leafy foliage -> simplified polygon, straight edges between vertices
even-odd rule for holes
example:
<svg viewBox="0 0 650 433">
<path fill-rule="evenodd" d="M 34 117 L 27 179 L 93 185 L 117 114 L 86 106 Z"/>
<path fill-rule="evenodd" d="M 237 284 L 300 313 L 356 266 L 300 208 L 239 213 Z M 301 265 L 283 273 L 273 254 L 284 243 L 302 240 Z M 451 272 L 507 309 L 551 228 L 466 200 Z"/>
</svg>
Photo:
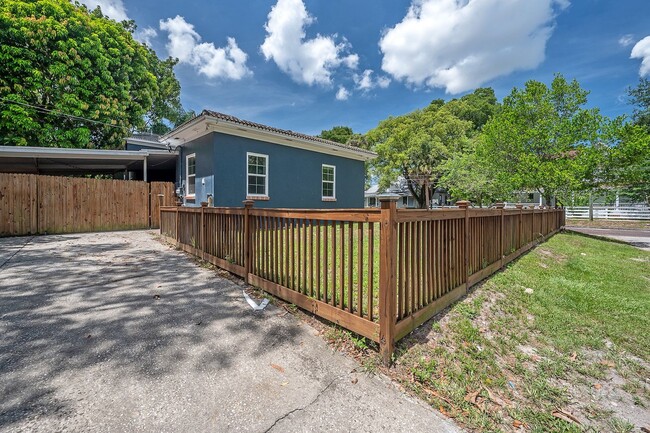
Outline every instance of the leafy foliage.
<svg viewBox="0 0 650 433">
<path fill-rule="evenodd" d="M 479 148 L 479 156 L 498 174 L 497 181 L 504 183 L 510 183 L 514 189 L 540 191 L 549 205 L 552 196 L 584 187 L 584 181 L 593 170 L 587 157 L 602 137 L 605 121 L 597 109 L 581 108 L 586 104 L 588 92 L 582 89 L 576 80 L 568 82 L 558 73 L 549 87 L 543 83 L 532 80 L 526 83 L 524 89 L 513 89 L 512 93 L 504 99 L 502 107 L 483 128 L 484 137 Z"/>
<path fill-rule="evenodd" d="M 366 134 L 366 139 L 379 156 L 373 163 L 373 169 L 380 178 L 380 188 L 386 188 L 400 177 L 404 179 L 408 188 L 423 209 L 426 205 L 427 194 L 431 197 L 436 188 L 440 186 L 440 181 L 445 171 L 445 163 L 462 152 L 468 145 L 470 137 L 474 136 L 496 107 L 496 99 L 491 89 L 479 89 L 474 93 L 446 103 L 441 100 L 435 100 L 427 107 L 402 116 L 388 118 Z"/>
<path fill-rule="evenodd" d="M 650 79 L 646 78 L 641 78 L 637 86 L 628 90 L 628 94 L 630 97 L 630 102 L 636 106 L 633 115 L 633 120 L 635 124 L 645 127 L 650 134 Z"/>
<path fill-rule="evenodd" d="M 476 142 L 472 142 L 470 146 L 463 152 L 445 163 L 443 167 L 444 173 L 440 182 L 453 198 L 467 200 L 481 207 L 491 202 L 507 200 L 511 194 L 510 184 L 497 180 L 496 174 L 489 165 L 484 163 L 476 152 Z"/>
<path fill-rule="evenodd" d="M 644 126 L 627 124 L 620 129 L 619 141 L 617 145 L 608 149 L 607 174 L 607 179 L 610 185 L 621 188 L 635 199 L 650 204 L 650 135 Z"/>
<path fill-rule="evenodd" d="M 147 129 L 147 121 L 152 130 L 159 131 L 167 118 L 173 123 L 180 106 L 179 96 L 180 88 L 173 72 L 174 60 L 160 61 L 152 50 L 133 39 L 132 33 L 135 29 L 133 22 L 118 23 L 103 16 L 100 10 L 89 11 L 86 7 L 63 0 L 5 0 L 0 5 L 0 114 L 0 143 L 7 145 L 20 145 L 115 148 L 121 146 L 124 138 L 130 131 Z"/>
<path fill-rule="evenodd" d="M 345 126 L 335 126 L 328 130 L 322 130 L 319 135 L 321 138 L 336 142 L 343 144 L 346 144 L 350 138 L 352 138 L 354 134 L 352 128 Z"/>
</svg>

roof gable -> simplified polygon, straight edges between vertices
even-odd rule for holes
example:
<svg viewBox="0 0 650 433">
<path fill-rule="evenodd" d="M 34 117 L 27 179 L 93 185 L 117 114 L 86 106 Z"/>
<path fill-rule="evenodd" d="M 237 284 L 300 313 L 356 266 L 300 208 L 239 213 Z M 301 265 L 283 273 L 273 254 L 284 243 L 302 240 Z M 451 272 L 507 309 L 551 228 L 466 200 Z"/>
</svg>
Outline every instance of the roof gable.
<svg viewBox="0 0 650 433">
<path fill-rule="evenodd" d="M 367 161 L 372 159 L 376 156 L 374 152 L 289 130 L 285 130 L 245 120 L 229 115 L 209 110 L 203 110 L 201 114 L 186 122 L 163 136 L 161 140 L 172 145 L 182 145 L 210 132 L 221 132 L 227 134 L 241 136 L 267 142 L 350 158 Z"/>
</svg>

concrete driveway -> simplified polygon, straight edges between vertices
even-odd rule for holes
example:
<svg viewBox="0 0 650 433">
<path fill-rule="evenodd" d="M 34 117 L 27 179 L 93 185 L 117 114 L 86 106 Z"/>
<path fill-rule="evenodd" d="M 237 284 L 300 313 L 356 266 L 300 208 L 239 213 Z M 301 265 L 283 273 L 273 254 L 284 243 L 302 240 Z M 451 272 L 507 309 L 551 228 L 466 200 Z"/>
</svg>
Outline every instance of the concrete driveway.
<svg viewBox="0 0 650 433">
<path fill-rule="evenodd" d="M 461 431 L 428 406 L 403 394 L 384 377 L 365 375 L 354 361 L 331 350 L 310 326 L 272 306 L 261 312 L 254 312 L 243 299 L 241 286 L 195 264 L 189 257 L 155 241 L 152 232 L 138 231 L 0 239 L 0 431 L 209 432 L 418 432 L 422 431 L 453 432 Z"/>
</svg>

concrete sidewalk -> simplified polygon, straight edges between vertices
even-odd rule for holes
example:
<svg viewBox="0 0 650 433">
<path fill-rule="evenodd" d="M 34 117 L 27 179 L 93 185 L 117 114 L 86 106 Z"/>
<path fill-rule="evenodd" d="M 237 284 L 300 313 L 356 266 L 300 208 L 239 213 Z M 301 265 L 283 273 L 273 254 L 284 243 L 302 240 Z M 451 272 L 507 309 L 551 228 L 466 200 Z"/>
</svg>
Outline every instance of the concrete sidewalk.
<svg viewBox="0 0 650 433">
<path fill-rule="evenodd" d="M 458 427 L 424 404 L 403 394 L 386 378 L 364 374 L 356 362 L 331 350 L 312 328 L 271 305 L 261 312 L 254 312 L 243 299 L 241 286 L 195 264 L 189 257 L 155 241 L 152 232 L 139 231 L 0 239 L 0 431 L 159 432 L 460 432 Z"/>
<path fill-rule="evenodd" d="M 624 242 L 650 252 L 650 230 L 632 229 L 616 229 L 594 228 L 589 228 L 573 226 L 567 226 L 566 229 L 580 233 L 612 239 Z"/>
</svg>

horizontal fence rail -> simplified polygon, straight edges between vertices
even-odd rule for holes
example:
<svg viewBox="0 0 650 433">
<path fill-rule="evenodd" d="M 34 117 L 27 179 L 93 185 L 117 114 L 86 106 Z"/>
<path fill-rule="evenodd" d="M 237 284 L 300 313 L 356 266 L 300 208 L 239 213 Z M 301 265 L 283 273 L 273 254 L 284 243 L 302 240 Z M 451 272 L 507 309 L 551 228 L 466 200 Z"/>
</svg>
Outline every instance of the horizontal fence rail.
<svg viewBox="0 0 650 433">
<path fill-rule="evenodd" d="M 650 220 L 650 207 L 644 206 L 622 206 L 618 207 L 612 206 L 593 206 L 593 219 L 600 219 L 623 220 Z M 578 206 L 574 207 L 566 207 L 566 214 L 567 218 L 578 219 L 590 219 L 590 211 L 588 206 Z"/>
<path fill-rule="evenodd" d="M 65 233 L 159 227 L 159 203 L 170 205 L 174 202 L 174 184 L 169 182 L 147 182 L 103 179 L 0 173 L 0 236 L 9 236 L 50 233 Z"/>
<path fill-rule="evenodd" d="M 394 201 L 386 200 L 379 209 L 324 210 L 256 209 L 247 201 L 244 208 L 213 208 L 161 207 L 161 233 L 175 240 L 180 248 L 244 278 L 247 282 L 328 320 L 379 343 L 382 356 L 389 362 L 396 341 L 467 293 L 468 288 L 490 275 L 564 226 L 564 211 L 560 209 L 472 209 L 462 202 L 458 209 L 424 210 L 397 209 Z"/>
</svg>

